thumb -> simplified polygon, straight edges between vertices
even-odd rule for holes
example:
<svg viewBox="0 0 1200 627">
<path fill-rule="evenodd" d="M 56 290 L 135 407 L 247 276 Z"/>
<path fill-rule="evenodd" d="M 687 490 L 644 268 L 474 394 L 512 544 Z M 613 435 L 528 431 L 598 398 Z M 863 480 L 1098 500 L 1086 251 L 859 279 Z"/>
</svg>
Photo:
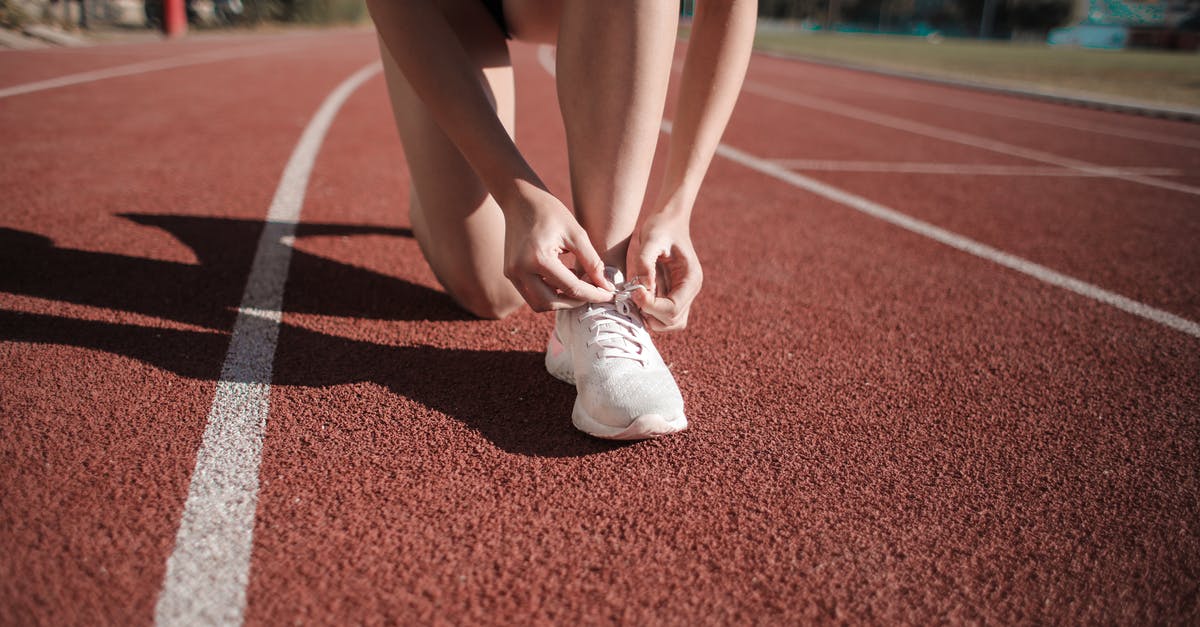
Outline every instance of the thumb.
<svg viewBox="0 0 1200 627">
<path fill-rule="evenodd" d="M 655 298 L 652 292 L 648 289 L 639 289 L 633 291 L 631 297 L 637 306 L 645 312 L 649 308 L 653 307 Z"/>
<path fill-rule="evenodd" d="M 595 250 L 586 234 L 576 234 L 569 243 L 578 262 L 586 275 L 591 281 L 595 285 L 614 292 L 616 288 L 605 276 L 604 271 L 605 265 L 603 261 Z"/>
</svg>

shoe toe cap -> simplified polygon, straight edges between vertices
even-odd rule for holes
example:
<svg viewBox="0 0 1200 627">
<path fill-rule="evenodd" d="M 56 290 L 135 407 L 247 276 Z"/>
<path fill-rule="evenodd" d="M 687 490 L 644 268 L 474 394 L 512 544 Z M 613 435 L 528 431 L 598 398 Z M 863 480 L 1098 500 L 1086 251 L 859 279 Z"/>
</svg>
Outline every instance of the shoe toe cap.
<svg viewBox="0 0 1200 627">
<path fill-rule="evenodd" d="M 594 420 L 610 427 L 624 427 L 631 424 L 640 417 L 654 415 L 674 420 L 683 418 L 683 401 L 675 381 L 668 371 L 658 372 L 638 372 L 606 377 L 589 377 L 589 381 L 581 381 L 579 387 L 580 401 Z"/>
</svg>

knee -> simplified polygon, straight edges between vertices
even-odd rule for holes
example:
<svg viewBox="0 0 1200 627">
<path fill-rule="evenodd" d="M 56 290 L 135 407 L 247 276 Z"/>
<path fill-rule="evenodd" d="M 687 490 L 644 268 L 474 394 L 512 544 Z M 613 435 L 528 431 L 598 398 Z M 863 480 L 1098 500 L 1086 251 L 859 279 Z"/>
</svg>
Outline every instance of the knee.
<svg viewBox="0 0 1200 627">
<path fill-rule="evenodd" d="M 500 320 L 513 313 L 523 305 L 524 301 L 511 285 L 486 286 L 476 284 L 467 286 L 447 287 L 450 294 L 460 306 L 478 318 L 492 320 Z"/>
</svg>

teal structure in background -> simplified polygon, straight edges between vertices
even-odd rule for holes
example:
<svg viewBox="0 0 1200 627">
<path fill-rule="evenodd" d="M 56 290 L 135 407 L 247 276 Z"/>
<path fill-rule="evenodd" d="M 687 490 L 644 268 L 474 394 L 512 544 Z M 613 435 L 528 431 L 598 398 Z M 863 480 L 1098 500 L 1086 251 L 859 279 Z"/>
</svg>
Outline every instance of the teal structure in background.
<svg viewBox="0 0 1200 627">
<path fill-rule="evenodd" d="M 1162 0 L 1140 2 L 1135 0 L 1081 0 L 1077 14 L 1081 14 L 1082 20 L 1074 25 L 1051 30 L 1047 40 L 1050 45 L 1056 45 L 1103 49 L 1123 49 L 1129 44 L 1130 27 L 1151 27 L 1164 26 L 1166 21 L 1165 4 Z"/>
</svg>

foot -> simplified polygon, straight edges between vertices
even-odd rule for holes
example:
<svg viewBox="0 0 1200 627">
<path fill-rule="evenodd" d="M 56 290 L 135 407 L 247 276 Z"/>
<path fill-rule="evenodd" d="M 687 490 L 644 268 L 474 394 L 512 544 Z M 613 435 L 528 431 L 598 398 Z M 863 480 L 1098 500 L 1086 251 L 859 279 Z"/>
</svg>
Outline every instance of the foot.
<svg viewBox="0 0 1200 627">
<path fill-rule="evenodd" d="M 572 414 L 573 424 L 582 431 L 598 438 L 625 440 L 653 438 L 684 430 L 687 425 L 682 398 L 672 375 L 654 346 L 636 307 L 621 291 L 623 280 L 620 271 L 609 267 L 605 273 L 619 290 L 617 298 L 611 303 L 591 304 L 557 312 L 556 325 L 550 337 L 546 358 L 547 369 L 555 377 L 577 386 L 578 394 Z"/>
</svg>

